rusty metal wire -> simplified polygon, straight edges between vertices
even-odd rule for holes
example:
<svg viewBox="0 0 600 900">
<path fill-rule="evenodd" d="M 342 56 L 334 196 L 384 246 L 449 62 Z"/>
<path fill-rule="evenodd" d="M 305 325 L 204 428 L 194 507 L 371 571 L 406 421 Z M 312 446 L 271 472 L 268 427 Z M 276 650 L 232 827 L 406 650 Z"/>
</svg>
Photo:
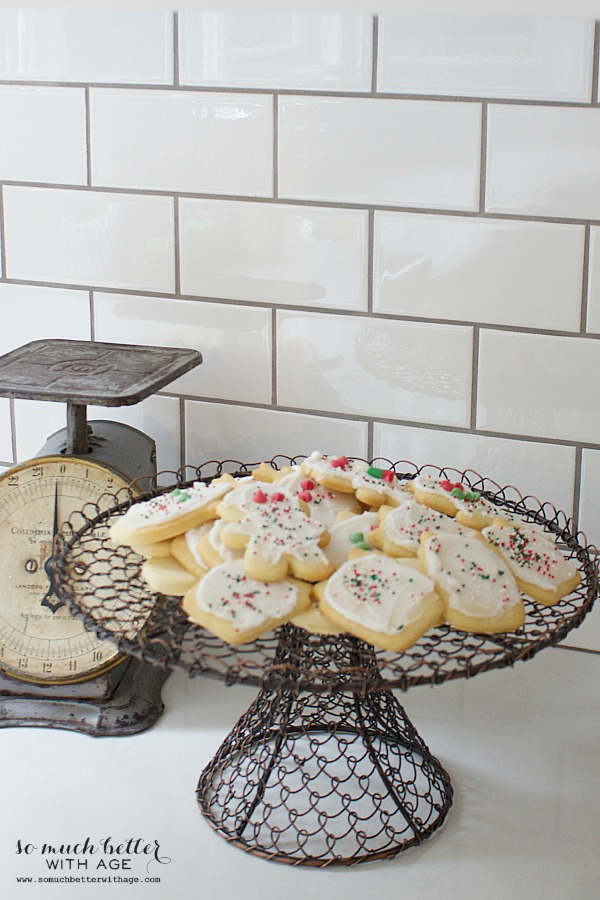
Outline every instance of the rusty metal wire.
<svg viewBox="0 0 600 900">
<path fill-rule="evenodd" d="M 107 495 L 74 515 L 64 530 L 55 566 L 61 596 L 84 616 L 86 623 L 102 637 L 114 640 L 122 651 L 147 662 L 169 669 L 181 669 L 193 677 L 202 674 L 233 683 L 243 683 L 270 689 L 320 692 L 357 691 L 363 693 L 437 683 L 473 675 L 528 659 L 545 647 L 558 643 L 585 618 L 596 597 L 599 585 L 596 552 L 565 514 L 531 496 L 523 496 L 513 486 L 502 487 L 474 472 L 379 459 L 373 462 L 393 468 L 401 478 L 411 478 L 422 472 L 465 482 L 503 509 L 514 512 L 554 533 L 566 555 L 576 560 L 582 578 L 578 589 L 550 608 L 524 597 L 527 613 L 525 626 L 512 634 L 482 635 L 460 632 L 446 625 L 431 630 L 403 655 L 375 649 L 373 668 L 367 668 L 349 648 L 349 636 L 316 636 L 289 624 L 248 644 L 233 647 L 186 619 L 177 597 L 151 594 L 140 573 L 142 559 L 129 548 L 112 546 L 108 536 L 109 524 L 135 501 L 132 494 Z M 207 462 L 196 469 L 173 473 L 172 483 L 182 484 L 199 479 L 208 479 L 224 471 L 248 473 L 255 465 L 231 460 Z M 310 652 L 311 671 L 297 665 L 297 653 Z M 300 460 L 296 458 L 276 457 L 271 461 L 277 468 Z M 290 653 L 281 659 L 276 651 L 282 639 L 290 645 Z"/>
</svg>

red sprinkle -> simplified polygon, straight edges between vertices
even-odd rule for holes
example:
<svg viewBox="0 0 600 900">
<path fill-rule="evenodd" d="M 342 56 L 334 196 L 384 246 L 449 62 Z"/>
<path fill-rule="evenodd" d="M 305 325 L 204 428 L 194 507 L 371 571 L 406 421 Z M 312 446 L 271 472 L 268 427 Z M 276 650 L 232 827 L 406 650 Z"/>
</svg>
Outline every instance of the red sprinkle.
<svg viewBox="0 0 600 900">
<path fill-rule="evenodd" d="M 331 460 L 331 466 L 334 468 L 339 468 L 344 469 L 348 466 L 349 462 L 346 456 L 342 456 Z"/>
<path fill-rule="evenodd" d="M 312 480 L 306 479 L 308 480 L 303 480 L 300 485 L 301 488 L 306 491 L 310 491 L 314 489 L 315 485 L 315 484 Z"/>
<path fill-rule="evenodd" d="M 387 470 L 383 472 L 382 476 L 382 480 L 387 483 L 392 483 L 395 477 L 395 473 L 391 470 Z"/>
<path fill-rule="evenodd" d="M 298 496 L 300 500 L 302 500 L 307 503 L 312 501 L 312 495 L 309 490 L 303 490 L 305 491 L 298 492 L 297 497 Z"/>
<path fill-rule="evenodd" d="M 463 490 L 462 484 L 458 482 L 454 483 L 448 480 L 443 480 L 439 482 L 441 488 L 447 491 L 451 491 L 455 489 Z"/>
<path fill-rule="evenodd" d="M 266 503 L 268 498 L 266 494 L 260 490 L 257 490 L 253 496 L 253 500 L 258 503 Z"/>
<path fill-rule="evenodd" d="M 277 501 L 277 502 L 282 501 L 286 498 L 284 494 L 279 492 L 276 492 L 271 495 L 272 500 Z"/>
</svg>

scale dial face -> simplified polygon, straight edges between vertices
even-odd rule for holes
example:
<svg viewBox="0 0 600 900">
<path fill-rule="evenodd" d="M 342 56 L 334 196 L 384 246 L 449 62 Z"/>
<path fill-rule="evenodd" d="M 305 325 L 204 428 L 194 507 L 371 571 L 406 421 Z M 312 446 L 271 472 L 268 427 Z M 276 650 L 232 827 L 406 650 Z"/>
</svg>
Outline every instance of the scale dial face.
<svg viewBox="0 0 600 900">
<path fill-rule="evenodd" d="M 124 658 L 112 642 L 100 640 L 86 629 L 81 618 L 73 615 L 54 593 L 44 565 L 53 553 L 53 532 L 75 512 L 89 503 L 96 503 L 104 492 L 114 495 L 128 484 L 123 477 L 108 467 L 77 457 L 39 457 L 8 470 L 0 478 L 0 671 L 12 677 L 37 684 L 78 683 L 96 677 L 120 662 Z"/>
</svg>

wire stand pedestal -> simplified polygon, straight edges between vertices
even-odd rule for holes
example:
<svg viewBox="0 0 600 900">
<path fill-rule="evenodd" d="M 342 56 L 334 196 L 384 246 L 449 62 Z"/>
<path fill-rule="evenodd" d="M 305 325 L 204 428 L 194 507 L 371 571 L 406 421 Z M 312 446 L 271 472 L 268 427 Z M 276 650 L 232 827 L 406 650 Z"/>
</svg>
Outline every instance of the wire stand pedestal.
<svg viewBox="0 0 600 900">
<path fill-rule="evenodd" d="M 499 515 L 515 515 L 551 534 L 582 576 L 577 589 L 554 605 L 545 607 L 524 595 L 526 623 L 515 632 L 489 635 L 461 632 L 445 624 L 432 629 L 401 655 L 377 649 L 347 634 L 321 635 L 287 624 L 247 644 L 232 646 L 187 619 L 178 598 L 152 593 L 142 575 L 143 559 L 130 548 L 111 543 L 109 526 L 138 499 L 110 497 L 75 514 L 64 529 L 55 561 L 57 591 L 100 637 L 113 639 L 123 652 L 165 670 L 178 669 L 192 676 L 208 675 L 230 684 L 241 683 L 260 688 L 259 695 L 231 732 L 201 776 L 196 792 L 202 812 L 213 828 L 229 842 L 259 857 L 297 865 L 320 867 L 351 864 L 393 856 L 422 842 L 443 825 L 453 800 L 449 776 L 421 739 L 392 691 L 440 683 L 514 665 L 559 642 L 586 617 L 599 592 L 596 551 L 563 512 L 472 472 L 386 461 L 405 480 L 422 472 L 467 483 L 498 507 Z M 193 474 L 207 481 L 224 471 L 224 463 L 208 463 Z M 247 473 L 253 466 L 227 461 L 228 471 Z M 173 473 L 178 486 L 188 484 L 184 473 Z M 297 462 L 287 457 L 277 459 L 277 465 Z"/>
<path fill-rule="evenodd" d="M 292 691 L 263 690 L 233 729 L 202 774 L 197 791 L 200 807 L 207 820 L 226 840 L 257 856 L 291 864 L 323 867 L 391 857 L 429 837 L 444 821 L 452 803 L 452 789 L 449 776 L 422 740 L 393 694 L 383 689 L 362 694 L 355 691 L 326 694 Z M 285 660 L 287 648 L 297 640 L 296 629 L 288 628 L 282 635 L 278 654 Z M 348 636 L 342 636 L 356 654 L 369 666 L 369 648 Z M 306 678 L 313 658 L 306 652 L 299 657 Z"/>
</svg>

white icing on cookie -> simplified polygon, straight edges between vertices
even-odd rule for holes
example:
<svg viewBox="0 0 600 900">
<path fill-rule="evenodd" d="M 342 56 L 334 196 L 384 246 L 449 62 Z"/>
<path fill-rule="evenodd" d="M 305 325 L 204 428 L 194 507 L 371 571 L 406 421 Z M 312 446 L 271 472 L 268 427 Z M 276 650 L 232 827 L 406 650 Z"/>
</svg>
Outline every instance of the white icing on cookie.
<svg viewBox="0 0 600 900">
<path fill-rule="evenodd" d="M 216 519 L 213 523 L 209 523 L 210 527 L 208 539 L 211 545 L 218 555 L 224 561 L 231 560 L 243 557 L 243 550 L 228 547 L 222 540 L 221 534 L 226 522 L 221 519 Z"/>
<path fill-rule="evenodd" d="M 303 471 L 308 474 L 313 474 L 315 478 L 330 477 L 338 478 L 348 482 L 351 486 L 353 479 L 357 473 L 366 471 L 368 465 L 366 462 L 358 460 L 350 460 L 344 456 L 338 457 L 330 456 L 314 451 L 302 464 Z"/>
<path fill-rule="evenodd" d="M 304 513 L 296 497 L 287 495 L 283 492 L 264 491 L 262 484 L 258 491 L 255 484 L 253 501 L 244 506 L 244 518 L 239 522 L 226 523 L 223 532 L 250 535 L 246 552 L 274 563 L 278 562 L 283 555 L 290 556 L 307 563 L 327 563 L 326 558 L 318 543 L 325 530 L 321 523 L 310 518 Z"/>
<path fill-rule="evenodd" d="M 400 483 L 396 475 L 390 469 L 384 473 L 385 477 L 379 477 L 370 473 L 368 469 L 367 470 L 356 473 L 352 480 L 352 485 L 355 491 L 362 490 L 373 492 L 390 500 L 397 505 L 401 504 L 411 496 L 410 492 Z"/>
<path fill-rule="evenodd" d="M 250 477 L 241 480 L 236 488 L 229 492 L 224 498 L 222 502 L 225 507 L 238 507 L 243 510 L 252 509 L 256 504 L 254 498 L 257 493 L 261 493 L 270 498 L 273 494 L 283 494 L 291 501 L 294 495 L 290 492 L 282 489 L 278 483 L 257 482 L 254 478 Z"/>
<path fill-rule="evenodd" d="M 448 479 L 442 479 L 432 475 L 419 475 L 413 481 L 414 487 L 422 492 L 444 497 L 452 503 L 455 507 L 469 515 L 487 515 L 494 516 L 498 515 L 498 508 L 483 497 L 478 497 L 474 499 L 463 498 L 452 493 L 453 490 L 466 494 L 479 494 L 468 486 L 460 482 L 453 482 Z"/>
<path fill-rule="evenodd" d="M 278 488 L 297 496 L 306 503 L 310 512 L 311 518 L 320 522 L 327 528 L 334 524 L 339 512 L 353 510 L 360 507 L 352 494 L 334 491 L 308 478 L 299 467 L 294 467 L 294 471 L 285 475 L 277 481 Z"/>
<path fill-rule="evenodd" d="M 545 590 L 554 590 L 559 584 L 572 580 L 577 570 L 571 561 L 567 560 L 556 546 L 544 538 L 519 526 L 506 525 L 508 526 L 490 526 L 483 529 L 482 534 L 502 555 L 513 574 L 529 584 L 537 586 Z"/>
<path fill-rule="evenodd" d="M 431 536 L 424 544 L 424 554 L 428 573 L 448 596 L 449 605 L 465 615 L 476 617 L 486 617 L 500 615 L 513 606 L 522 602 L 519 590 L 507 564 L 479 538 L 465 538 L 458 535 L 441 534 Z"/>
<path fill-rule="evenodd" d="M 192 486 L 185 488 L 176 488 L 149 500 L 137 503 L 130 507 L 126 512 L 115 524 L 120 529 L 138 528 L 170 522 L 192 511 L 197 510 L 223 497 L 231 488 L 231 483 L 216 480 L 207 484 L 203 482 L 195 482 Z"/>
<path fill-rule="evenodd" d="M 209 521 L 204 523 L 197 527 L 189 530 L 185 532 L 185 542 L 188 550 L 196 562 L 204 569 L 209 565 L 202 555 L 198 546 L 201 538 L 211 530 L 213 522 Z"/>
<path fill-rule="evenodd" d="M 246 575 L 242 560 L 226 561 L 212 569 L 198 582 L 194 595 L 199 608 L 223 620 L 233 626 L 236 632 L 245 632 L 260 627 L 267 621 L 274 618 L 279 619 L 289 616 L 296 607 L 298 599 L 298 588 L 293 584 L 285 580 L 277 583 L 260 582 Z"/>
<path fill-rule="evenodd" d="M 357 546 L 361 549 L 368 549 L 370 533 L 378 524 L 378 514 L 373 512 L 366 512 L 361 514 L 355 515 L 334 523 L 329 529 L 330 539 L 324 550 L 327 559 L 337 568 L 347 561 L 349 552 L 352 548 Z"/>
<path fill-rule="evenodd" d="M 465 536 L 469 535 L 469 529 L 460 525 L 452 518 L 426 506 L 412 498 L 394 509 L 382 520 L 380 528 L 392 543 L 409 551 L 416 552 L 420 545 L 419 540 L 422 533 L 427 532 L 438 532 L 459 534 Z"/>
<path fill-rule="evenodd" d="M 387 634 L 396 634 L 423 614 L 427 596 L 436 590 L 432 579 L 417 570 L 381 554 L 373 553 L 345 562 L 325 583 L 324 596 L 329 605 L 349 620 L 372 631 Z"/>
</svg>

